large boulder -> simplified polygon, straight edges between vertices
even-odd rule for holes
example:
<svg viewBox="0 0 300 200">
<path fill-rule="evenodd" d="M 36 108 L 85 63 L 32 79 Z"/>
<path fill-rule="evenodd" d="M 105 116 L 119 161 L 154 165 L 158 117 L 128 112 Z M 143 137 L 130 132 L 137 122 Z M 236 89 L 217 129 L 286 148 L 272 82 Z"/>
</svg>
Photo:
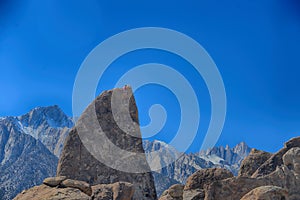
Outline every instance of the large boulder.
<svg viewBox="0 0 300 200">
<path fill-rule="evenodd" d="M 180 184 L 174 184 L 176 185 L 172 185 L 169 189 L 164 192 L 159 200 L 183 200 L 183 192 L 184 186 Z"/>
<path fill-rule="evenodd" d="M 252 178 L 244 177 L 234 177 L 227 179 L 213 182 L 206 188 L 205 193 L 205 200 L 220 200 L 218 199 L 227 200 L 236 200 L 240 199 L 246 194 L 253 189 L 258 187 L 266 185 L 266 181 L 264 180 L 260 180 Z"/>
<path fill-rule="evenodd" d="M 131 200 L 134 194 L 134 188 L 132 184 L 131 183 L 121 182 L 116 182 L 118 183 L 110 184 L 102 184 L 96 185 L 92 187 L 93 193 L 92 198 L 90 199 L 97 200 Z"/>
<path fill-rule="evenodd" d="M 83 113 L 77 122 L 75 127 L 71 130 L 65 142 L 64 147 L 58 165 L 57 172 L 57 176 L 66 176 L 66 178 L 84 181 L 92 185 L 103 184 L 109 184 L 122 181 L 132 183 L 135 191 L 133 200 L 152 200 L 157 198 L 152 174 L 144 153 L 139 125 L 138 112 L 134 98 L 130 86 L 123 88 L 106 91 L 96 98 Z M 107 145 L 112 144 L 116 147 L 128 153 L 118 155 Z M 136 173 L 125 171 L 131 168 L 143 169 L 143 173 L 138 171 Z M 122 127 L 120 127 L 120 123 L 124 125 L 126 130 Z"/>
<path fill-rule="evenodd" d="M 24 191 L 15 197 L 14 200 L 90 200 L 90 196 L 82 192 L 78 189 L 74 188 L 62 188 L 52 187 L 42 184 L 44 185 L 36 186 L 28 190 Z"/>
<path fill-rule="evenodd" d="M 238 175 L 239 176 L 247 177 L 251 177 L 256 170 L 271 157 L 272 154 L 262 151 L 256 149 L 252 149 L 249 155 L 242 161 Z"/>
<path fill-rule="evenodd" d="M 201 189 L 203 189 L 205 185 L 207 185 L 215 181 L 220 180 L 221 180 L 233 177 L 233 174 L 229 170 L 221 168 L 210 168 L 208 169 L 203 169 L 199 170 L 190 176 L 187 180 L 184 190 Z"/>
<path fill-rule="evenodd" d="M 288 194 L 287 190 L 284 189 L 279 187 L 273 186 L 262 186 L 252 190 L 244 196 L 243 196 L 241 200 L 288 200 Z"/>
<path fill-rule="evenodd" d="M 44 179 L 43 184 L 47 185 L 51 187 L 55 187 L 60 185 L 63 181 L 67 179 L 67 177 L 65 176 L 61 176 L 57 177 L 51 177 Z"/>
<path fill-rule="evenodd" d="M 172 186 L 167 190 L 164 192 L 160 199 L 161 200 L 200 200 L 204 199 L 205 195 L 205 190 L 203 189 L 207 187 L 207 186 L 215 181 L 226 179 L 233 177 L 233 173 L 228 170 L 220 168 L 212 168 L 208 169 L 203 169 L 199 170 L 193 174 L 188 178 L 185 186 L 178 184 Z"/>
</svg>

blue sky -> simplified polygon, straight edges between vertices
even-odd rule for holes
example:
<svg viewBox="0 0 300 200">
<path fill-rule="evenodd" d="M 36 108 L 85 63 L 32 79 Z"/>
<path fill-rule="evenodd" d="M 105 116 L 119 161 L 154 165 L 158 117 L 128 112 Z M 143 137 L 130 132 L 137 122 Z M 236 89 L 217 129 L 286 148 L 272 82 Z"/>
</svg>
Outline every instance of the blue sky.
<svg viewBox="0 0 300 200">
<path fill-rule="evenodd" d="M 269 151 L 277 151 L 285 141 L 300 134 L 300 95 L 299 91 L 300 77 L 300 3 L 296 0 L 245 0 L 219 1 L 215 0 L 173 1 L 136 1 L 109 1 L 91 0 L 87 1 L 43 0 L 0 0 L 0 78 L 1 91 L 0 102 L 0 116 L 20 115 L 37 106 L 58 105 L 68 114 L 72 115 L 72 90 L 77 71 L 87 54 L 100 42 L 113 35 L 129 29 L 141 27 L 163 27 L 173 29 L 189 35 L 202 45 L 215 61 L 223 78 L 226 89 L 228 105 L 227 116 L 223 132 L 217 145 L 228 144 L 232 146 L 241 141 L 246 141 L 250 146 Z M 122 73 L 137 65 L 150 62 L 156 62 L 166 64 L 178 70 L 188 78 L 196 91 L 201 105 L 201 123 L 197 137 L 189 151 L 197 151 L 200 146 L 210 118 L 210 104 L 208 92 L 201 78 L 186 61 L 170 53 L 156 50 L 145 50 L 130 53 L 121 57 L 112 64 L 99 84 L 98 92 L 111 88 Z M 148 85 L 138 90 L 135 95 L 140 111 L 141 124 L 146 124 L 150 121 L 147 112 L 152 103 L 162 103 L 165 107 L 169 116 L 166 126 L 155 138 L 166 141 L 170 141 L 178 127 L 178 103 L 170 91 L 156 85 Z"/>
</svg>

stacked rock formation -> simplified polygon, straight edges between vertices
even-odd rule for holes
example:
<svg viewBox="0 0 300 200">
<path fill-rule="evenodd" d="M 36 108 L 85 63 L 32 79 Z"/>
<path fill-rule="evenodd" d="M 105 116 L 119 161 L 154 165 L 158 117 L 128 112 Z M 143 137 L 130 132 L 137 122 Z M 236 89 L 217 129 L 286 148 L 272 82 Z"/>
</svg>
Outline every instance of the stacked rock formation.
<svg viewBox="0 0 300 200">
<path fill-rule="evenodd" d="M 48 178 L 44 180 L 43 185 L 34 187 L 28 190 L 24 191 L 15 198 L 15 200 L 51 200 L 60 200 L 64 199 L 69 200 L 102 200 L 106 199 L 113 200 L 131 200 L 134 193 L 134 189 L 132 184 L 124 182 L 119 182 L 112 184 L 105 184 L 93 186 L 83 181 L 74 180 L 68 179 L 64 176 L 59 177 L 54 177 Z"/>
<path fill-rule="evenodd" d="M 136 104 L 130 87 L 126 87 L 107 91 L 104 92 L 93 101 L 83 113 L 71 131 L 66 139 L 58 165 L 57 170 L 57 177 L 45 180 L 43 185 L 35 187 L 18 195 L 17 200 L 26 199 L 35 199 L 31 196 L 39 196 L 41 193 L 44 200 L 57 199 L 57 194 L 66 196 L 58 199 L 95 199 L 142 200 L 153 200 L 157 199 L 153 177 L 144 153 L 139 125 L 138 112 Z M 107 147 L 108 142 L 120 149 L 130 153 L 126 155 L 117 157 L 112 149 Z M 135 173 L 126 171 L 125 167 L 123 171 L 119 169 L 121 165 L 134 168 L 142 169 L 144 171 Z M 98 138 L 99 134 L 109 139 L 105 142 Z M 120 126 L 120 123 L 126 126 L 127 130 Z M 97 144 L 101 147 L 101 151 L 97 150 Z M 93 153 L 89 148 L 96 149 Z M 110 163 L 103 163 L 101 159 Z M 117 115 L 113 114 L 117 111 Z"/>
<path fill-rule="evenodd" d="M 160 200 L 230 200 L 234 199 L 251 200 L 261 199 L 268 200 L 300 200 L 300 137 L 297 138 L 294 138 L 287 142 L 281 150 L 272 155 L 266 152 L 260 151 L 253 149 L 247 158 L 242 163 L 241 168 L 237 177 L 232 177 L 231 173 L 223 169 L 204 169 L 195 173 L 188 179 L 187 183 L 183 189 L 177 187 L 181 195 L 174 197 L 169 191 L 175 188 L 170 187 L 169 190 L 165 191 Z"/>
</svg>

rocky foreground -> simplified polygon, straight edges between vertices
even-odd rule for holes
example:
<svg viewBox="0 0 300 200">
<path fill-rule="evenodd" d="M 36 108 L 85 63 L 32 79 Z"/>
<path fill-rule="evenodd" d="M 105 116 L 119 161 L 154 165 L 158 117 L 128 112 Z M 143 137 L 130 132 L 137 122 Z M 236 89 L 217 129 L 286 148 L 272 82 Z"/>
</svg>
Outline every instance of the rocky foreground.
<svg viewBox="0 0 300 200">
<path fill-rule="evenodd" d="M 281 150 L 272 155 L 268 153 L 254 149 L 252 149 L 250 155 L 243 160 L 238 176 L 234 177 L 232 173 L 225 169 L 204 169 L 198 171 L 188 178 L 186 185 L 173 185 L 166 191 L 163 194 L 159 200 L 240 200 L 300 200 L 300 137 L 294 138 L 287 142 Z"/>
</svg>

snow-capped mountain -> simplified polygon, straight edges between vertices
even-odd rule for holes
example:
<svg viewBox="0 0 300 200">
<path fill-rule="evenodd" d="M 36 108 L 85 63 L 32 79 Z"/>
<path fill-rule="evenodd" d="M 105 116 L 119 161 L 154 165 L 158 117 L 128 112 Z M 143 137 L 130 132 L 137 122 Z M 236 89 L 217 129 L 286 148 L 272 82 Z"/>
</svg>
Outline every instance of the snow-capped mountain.
<svg viewBox="0 0 300 200">
<path fill-rule="evenodd" d="M 242 160 L 249 154 L 251 149 L 243 142 L 237 145 L 233 148 L 227 147 L 217 147 L 196 153 L 185 154 L 181 154 L 173 147 L 161 141 L 154 140 L 156 141 L 144 141 L 143 144 L 145 151 L 147 159 L 151 167 L 155 166 L 157 169 L 161 166 L 165 166 L 161 169 L 158 170 L 153 173 L 155 180 L 157 192 L 159 195 L 170 186 L 175 182 L 184 184 L 189 176 L 195 172 L 200 169 L 207 168 L 226 168 L 232 171 L 236 176 Z M 178 156 L 175 162 L 170 162 L 171 156 L 169 155 Z M 154 159 L 151 153 L 154 151 L 158 152 Z M 164 179 L 170 183 L 168 184 L 164 182 Z M 166 166 L 165 165 L 165 163 L 172 163 Z"/>
<path fill-rule="evenodd" d="M 33 109 L 25 115 L 20 116 L 16 118 L 21 129 L 27 134 L 42 142 L 48 149 L 58 157 L 59 157 L 60 153 L 62 149 L 64 140 L 68 134 L 70 128 L 74 125 L 72 119 L 65 114 L 59 107 L 55 105 L 56 106 L 42 107 L 38 107 Z"/>
</svg>

